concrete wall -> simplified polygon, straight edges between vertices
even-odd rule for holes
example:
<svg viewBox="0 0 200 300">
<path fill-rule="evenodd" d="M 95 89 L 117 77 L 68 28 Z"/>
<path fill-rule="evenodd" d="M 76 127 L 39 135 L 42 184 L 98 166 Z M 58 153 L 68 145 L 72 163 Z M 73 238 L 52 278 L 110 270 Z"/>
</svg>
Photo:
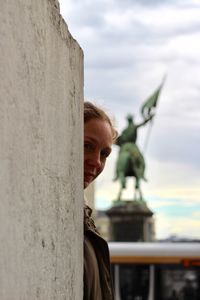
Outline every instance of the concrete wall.
<svg viewBox="0 0 200 300">
<path fill-rule="evenodd" d="M 56 0 L 5 0 L 1 2 L 0 15 L 0 168 L 0 300 L 60 299 L 77 300 L 82 299 L 82 204 L 83 200 L 82 185 L 82 112 L 83 90 L 83 53 L 76 41 L 71 37 L 66 25 L 59 14 L 59 6 Z"/>
</svg>

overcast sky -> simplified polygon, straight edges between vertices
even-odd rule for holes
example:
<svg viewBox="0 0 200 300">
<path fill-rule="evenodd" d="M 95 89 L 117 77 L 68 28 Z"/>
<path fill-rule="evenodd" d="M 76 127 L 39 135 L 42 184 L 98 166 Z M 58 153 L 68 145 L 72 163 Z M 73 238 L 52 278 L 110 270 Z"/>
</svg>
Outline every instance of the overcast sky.
<svg viewBox="0 0 200 300">
<path fill-rule="evenodd" d="M 147 182 L 142 182 L 142 188 L 147 205 L 155 212 L 156 230 L 156 238 L 163 238 L 173 234 L 184 236 L 191 236 L 200 238 L 200 97 L 200 1 L 168 0 L 139 0 L 60 0 L 61 12 L 73 37 L 77 40 L 84 52 L 84 86 L 85 99 L 96 103 L 104 107 L 110 115 L 115 117 L 119 134 L 126 125 L 126 115 L 130 113 L 134 114 L 136 123 L 141 122 L 140 109 L 141 105 L 157 87 L 166 73 L 167 77 L 158 104 L 155 117 L 145 152 Z M 97 181 L 96 188 L 96 199 L 98 208 L 108 208 L 117 196 L 120 182 L 112 182 L 118 149 L 115 145 L 104 172 Z M 138 143 L 142 152 L 149 131 L 148 124 L 143 128 L 139 129 L 138 136 Z M 133 179 L 128 179 L 128 189 L 123 194 L 124 199 L 133 197 Z"/>
</svg>

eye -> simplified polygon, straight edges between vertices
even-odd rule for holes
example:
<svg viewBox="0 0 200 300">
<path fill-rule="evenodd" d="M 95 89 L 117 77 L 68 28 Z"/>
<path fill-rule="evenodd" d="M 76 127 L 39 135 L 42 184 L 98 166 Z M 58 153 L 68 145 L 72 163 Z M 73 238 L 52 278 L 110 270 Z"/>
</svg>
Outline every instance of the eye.
<svg viewBox="0 0 200 300">
<path fill-rule="evenodd" d="M 92 151 L 94 149 L 94 145 L 90 142 L 85 142 L 84 145 L 84 150 L 87 151 Z"/>
<path fill-rule="evenodd" d="M 107 150 L 102 150 L 101 152 L 101 156 L 104 158 L 106 158 L 110 155 L 111 151 L 106 149 Z"/>
</svg>

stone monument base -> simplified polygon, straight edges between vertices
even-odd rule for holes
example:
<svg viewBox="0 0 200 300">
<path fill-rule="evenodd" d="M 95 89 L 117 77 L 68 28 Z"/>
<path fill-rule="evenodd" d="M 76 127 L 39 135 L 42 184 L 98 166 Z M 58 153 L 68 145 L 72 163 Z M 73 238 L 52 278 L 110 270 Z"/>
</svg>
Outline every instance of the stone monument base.
<svg viewBox="0 0 200 300">
<path fill-rule="evenodd" d="M 152 241 L 154 238 L 154 228 L 153 213 L 148 207 L 145 201 L 128 200 L 124 200 L 119 202 L 115 202 L 114 206 L 107 210 L 106 213 L 110 219 L 111 229 L 111 241 L 131 242 L 135 242 Z"/>
</svg>

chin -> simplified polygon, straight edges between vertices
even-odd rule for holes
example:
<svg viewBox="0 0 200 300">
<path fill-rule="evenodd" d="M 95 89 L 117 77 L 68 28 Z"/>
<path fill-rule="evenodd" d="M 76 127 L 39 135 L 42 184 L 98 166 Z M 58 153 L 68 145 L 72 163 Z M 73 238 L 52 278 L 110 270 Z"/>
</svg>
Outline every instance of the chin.
<svg viewBox="0 0 200 300">
<path fill-rule="evenodd" d="M 84 189 L 85 189 L 89 186 L 89 182 L 84 182 Z"/>
</svg>

